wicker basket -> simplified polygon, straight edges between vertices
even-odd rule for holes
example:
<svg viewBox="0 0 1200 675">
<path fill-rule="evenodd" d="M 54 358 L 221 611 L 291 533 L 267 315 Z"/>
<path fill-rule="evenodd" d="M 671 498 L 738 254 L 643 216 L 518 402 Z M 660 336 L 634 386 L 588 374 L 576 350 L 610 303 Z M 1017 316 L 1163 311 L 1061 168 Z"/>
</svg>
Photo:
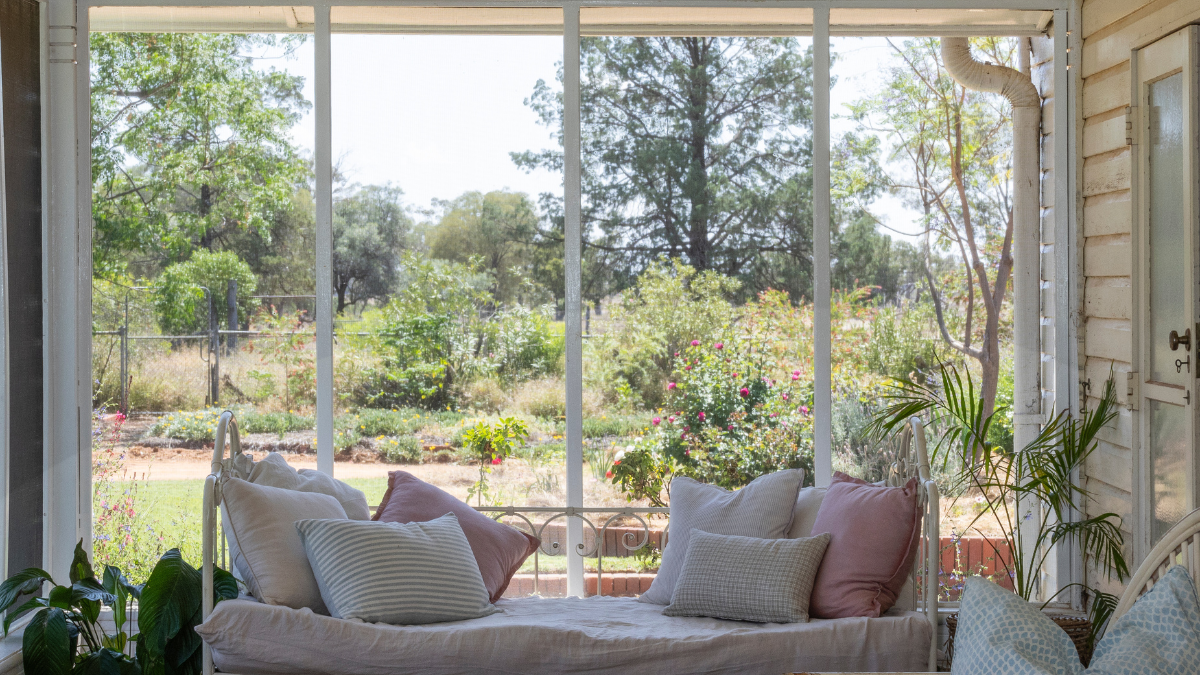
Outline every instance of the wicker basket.
<svg viewBox="0 0 1200 675">
<path fill-rule="evenodd" d="M 1062 615 L 1047 615 L 1051 620 L 1066 632 L 1074 644 L 1079 655 L 1081 663 L 1085 666 L 1089 665 L 1093 650 L 1089 644 L 1091 628 L 1091 623 L 1086 617 Z M 949 659 L 953 661 L 953 646 L 957 623 L 957 613 L 947 616 L 946 623 L 949 637 L 946 650 Z"/>
</svg>

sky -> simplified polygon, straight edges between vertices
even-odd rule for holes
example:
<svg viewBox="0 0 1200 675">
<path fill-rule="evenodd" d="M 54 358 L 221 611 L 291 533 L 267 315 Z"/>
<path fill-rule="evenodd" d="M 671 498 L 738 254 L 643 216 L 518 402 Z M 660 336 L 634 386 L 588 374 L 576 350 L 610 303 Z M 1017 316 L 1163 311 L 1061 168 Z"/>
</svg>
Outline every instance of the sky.
<svg viewBox="0 0 1200 675">
<path fill-rule="evenodd" d="M 554 83 L 562 51 L 562 38 L 537 36 L 464 36 L 334 35 L 332 39 L 332 134 L 334 160 L 349 183 L 397 185 L 404 191 L 409 204 L 417 210 L 429 209 L 434 199 L 451 199 L 467 191 L 505 189 L 525 192 L 536 198 L 541 192 L 561 192 L 561 175 L 543 170 L 528 173 L 513 165 L 509 152 L 556 148 L 551 130 L 540 125 L 537 116 L 524 104 L 539 78 Z M 882 83 L 881 65 L 891 61 L 891 51 L 883 38 L 833 38 L 835 84 L 831 93 L 833 137 L 857 127 L 845 118 L 846 104 Z M 305 97 L 313 101 L 313 43 L 309 40 L 290 61 L 263 62 L 305 77 Z M 872 209 L 894 229 L 912 230 L 913 215 L 897 198 L 884 196 Z M 315 129 L 310 111 L 293 130 L 295 143 L 311 152 Z"/>
</svg>

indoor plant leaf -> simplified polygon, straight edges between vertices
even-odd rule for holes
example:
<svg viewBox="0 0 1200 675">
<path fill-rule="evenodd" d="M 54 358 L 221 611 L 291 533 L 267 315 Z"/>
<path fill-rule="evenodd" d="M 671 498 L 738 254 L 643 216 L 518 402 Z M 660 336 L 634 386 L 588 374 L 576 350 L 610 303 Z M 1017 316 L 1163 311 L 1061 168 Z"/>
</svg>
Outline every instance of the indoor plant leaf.
<svg viewBox="0 0 1200 675">
<path fill-rule="evenodd" d="M 82 580 L 95 578 L 94 572 L 87 554 L 82 545 L 82 539 L 80 539 L 75 548 L 74 557 L 70 569 L 70 580 L 73 584 Z"/>
<path fill-rule="evenodd" d="M 239 593 L 237 579 L 229 572 L 219 567 L 214 567 L 213 574 L 215 602 L 226 600 L 236 599 Z"/>
<path fill-rule="evenodd" d="M 30 599 L 19 607 L 6 613 L 3 624 L 3 635 L 7 636 L 12 622 L 19 618 L 25 612 L 37 608 L 48 606 L 48 599 L 40 597 L 35 597 Z"/>
<path fill-rule="evenodd" d="M 37 568 L 27 568 L 11 576 L 0 585 L 0 611 L 6 611 L 21 596 L 39 592 L 44 582 L 55 583 L 49 573 Z"/>
<path fill-rule="evenodd" d="M 133 675 L 138 672 L 136 662 L 130 659 L 124 654 L 110 648 L 102 648 L 87 654 L 81 658 L 72 671 L 73 675 Z"/>
<path fill-rule="evenodd" d="M 32 619 L 25 629 L 22 642 L 22 658 L 25 672 L 40 675 L 70 675 L 72 668 L 72 655 L 70 631 L 66 616 L 60 608 L 52 607 L 38 612 Z"/>
<path fill-rule="evenodd" d="M 168 644 L 185 629 L 185 622 L 201 613 L 201 578 L 199 573 L 184 561 L 178 549 L 171 549 L 159 560 L 141 592 L 138 617 L 139 627 L 138 649 L 144 673 L 161 673 L 165 671 L 168 661 Z M 177 654 L 178 648 L 171 651 Z"/>
</svg>

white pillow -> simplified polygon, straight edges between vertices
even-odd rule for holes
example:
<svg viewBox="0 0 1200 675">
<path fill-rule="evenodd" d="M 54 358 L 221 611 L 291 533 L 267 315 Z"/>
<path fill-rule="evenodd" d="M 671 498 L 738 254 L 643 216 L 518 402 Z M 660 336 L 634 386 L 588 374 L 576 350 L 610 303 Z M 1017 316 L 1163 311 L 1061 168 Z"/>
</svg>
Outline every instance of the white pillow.
<svg viewBox="0 0 1200 675">
<path fill-rule="evenodd" d="M 273 452 L 254 464 L 248 478 L 251 483 L 291 490 L 329 495 L 337 499 L 345 511 L 347 518 L 354 520 L 370 520 L 371 516 L 368 503 L 363 492 L 343 482 L 316 470 L 304 469 L 297 470 L 288 464 L 280 454 Z"/>
<path fill-rule="evenodd" d="M 791 526 L 787 535 L 789 539 L 805 538 L 811 536 L 813 526 L 827 489 L 823 487 L 804 487 L 799 492 L 794 508 Z"/>
<path fill-rule="evenodd" d="M 253 596 L 266 604 L 288 606 L 296 609 L 309 608 L 320 614 L 328 614 L 295 524 L 300 519 L 346 519 L 345 511 L 335 498 L 323 494 L 302 492 L 258 485 L 231 477 L 222 484 L 222 498 L 227 536 L 233 545 L 233 563 Z"/>
<path fill-rule="evenodd" d="M 792 469 L 761 476 L 736 491 L 702 483 L 686 477 L 675 477 L 671 483 L 671 501 L 670 536 L 663 554 L 659 571 L 648 590 L 637 599 L 642 602 L 665 605 L 670 603 L 688 550 L 691 531 L 696 530 L 716 534 L 769 539 L 783 538 L 787 535 L 792 521 L 793 510 L 804 475 L 803 469 Z"/>
</svg>

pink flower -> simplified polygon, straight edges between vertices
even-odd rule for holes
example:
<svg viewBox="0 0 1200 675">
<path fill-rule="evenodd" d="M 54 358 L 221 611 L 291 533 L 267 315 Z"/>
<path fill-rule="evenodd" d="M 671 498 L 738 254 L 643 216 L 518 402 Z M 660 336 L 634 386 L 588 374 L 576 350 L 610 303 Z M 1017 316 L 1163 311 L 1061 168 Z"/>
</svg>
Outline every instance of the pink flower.
<svg viewBox="0 0 1200 675">
<path fill-rule="evenodd" d="M 498 456 L 497 456 L 493 458 L 491 463 L 494 465 L 498 465 L 502 463 L 502 458 Z"/>
<path fill-rule="evenodd" d="M 782 399 L 786 401 L 787 400 L 789 399 L 789 394 L 786 392 L 785 391 L 782 395 Z"/>
<path fill-rule="evenodd" d="M 798 377 L 800 375 L 800 371 L 797 369 L 795 370 L 793 370 L 792 373 L 793 375 Z"/>
<path fill-rule="evenodd" d="M 800 410 L 801 413 L 805 415 L 809 414 L 809 407 L 807 406 L 800 406 L 799 410 Z"/>
<path fill-rule="evenodd" d="M 706 417 L 705 413 L 701 410 L 698 414 L 698 418 L 700 421 L 704 421 Z"/>
<path fill-rule="evenodd" d="M 684 452 L 685 456 L 690 456 L 690 450 L 685 450 Z"/>
<path fill-rule="evenodd" d="M 750 393 L 748 388 L 744 387 L 739 390 L 739 392 L 740 396 L 744 398 L 748 397 L 749 393 Z"/>
<path fill-rule="evenodd" d="M 686 432 L 682 432 L 680 436 L 681 439 L 686 439 L 687 435 L 687 433 Z"/>
<path fill-rule="evenodd" d="M 687 365 L 686 367 L 685 365 L 685 371 L 689 371 L 693 368 L 692 367 L 691 365 Z"/>
<path fill-rule="evenodd" d="M 674 351 L 674 356 L 677 357 L 681 354 L 677 351 L 675 353 Z"/>
<path fill-rule="evenodd" d="M 735 427 L 731 424 L 732 425 L 728 425 L 728 430 L 732 431 L 734 428 Z"/>
<path fill-rule="evenodd" d="M 654 417 L 652 420 L 652 424 L 656 426 L 658 426 L 659 425 L 661 421 L 661 417 Z"/>
<path fill-rule="evenodd" d="M 699 346 L 700 344 L 701 343 L 697 340 L 693 340 L 691 343 L 691 346 Z"/>
<path fill-rule="evenodd" d="M 672 423 L 675 421 L 675 417 L 673 416 L 669 416 L 668 418 L 668 422 L 671 423 Z"/>
<path fill-rule="evenodd" d="M 718 342 L 713 346 L 718 350 L 719 350 L 723 349 L 723 345 L 724 346 L 722 342 Z"/>
<path fill-rule="evenodd" d="M 791 378 L 794 382 L 795 381 L 799 379 L 799 375 L 797 374 L 793 374 Z"/>
<path fill-rule="evenodd" d="M 672 390 L 676 388 L 676 384 L 675 382 L 672 382 L 668 383 L 667 388 L 668 390 Z"/>
<path fill-rule="evenodd" d="M 734 372 L 733 375 L 734 378 L 738 378 L 739 377 L 739 373 Z"/>
<path fill-rule="evenodd" d="M 772 417 L 773 418 L 778 416 L 778 413 L 776 412 L 772 412 L 771 414 L 770 412 L 770 417 Z"/>
<path fill-rule="evenodd" d="M 690 426 L 685 426 L 684 431 L 685 432 L 689 432 L 690 430 Z"/>
<path fill-rule="evenodd" d="M 118 412 L 115 416 L 116 421 L 121 422 L 125 421 L 126 417 L 124 413 L 120 412 Z"/>
</svg>

